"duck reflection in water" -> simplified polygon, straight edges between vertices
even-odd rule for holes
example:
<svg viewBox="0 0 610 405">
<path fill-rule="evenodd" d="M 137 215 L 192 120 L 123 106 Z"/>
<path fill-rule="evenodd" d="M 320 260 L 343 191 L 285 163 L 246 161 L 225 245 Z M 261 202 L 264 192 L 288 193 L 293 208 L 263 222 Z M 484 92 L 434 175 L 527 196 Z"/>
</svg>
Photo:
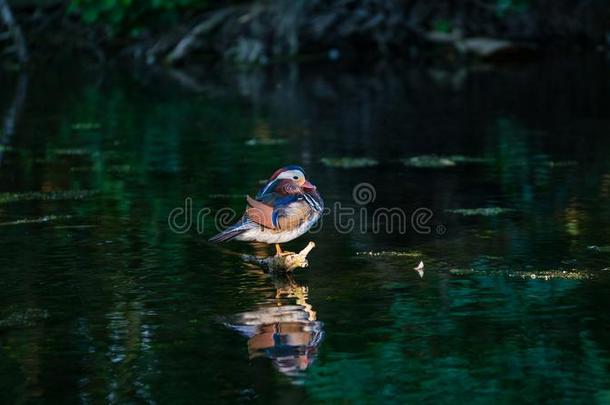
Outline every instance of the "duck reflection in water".
<svg viewBox="0 0 610 405">
<path fill-rule="evenodd" d="M 271 360 L 276 368 L 285 375 L 296 378 L 302 376 L 303 371 L 307 369 L 314 361 L 324 334 L 322 322 L 316 319 L 316 313 L 307 301 L 308 295 L 308 287 L 297 284 L 290 275 L 274 276 L 275 290 L 276 295 L 255 310 L 238 314 L 226 325 L 248 338 L 248 351 L 251 359 L 261 356 L 265 356 Z"/>
</svg>

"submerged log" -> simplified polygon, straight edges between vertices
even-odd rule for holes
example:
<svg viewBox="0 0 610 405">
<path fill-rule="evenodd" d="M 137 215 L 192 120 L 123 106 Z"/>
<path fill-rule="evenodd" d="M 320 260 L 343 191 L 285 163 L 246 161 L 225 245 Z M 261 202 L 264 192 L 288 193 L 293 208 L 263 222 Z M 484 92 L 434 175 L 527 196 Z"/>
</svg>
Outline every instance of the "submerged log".
<svg viewBox="0 0 610 405">
<path fill-rule="evenodd" d="M 19 63 L 25 64 L 29 58 L 26 43 L 20 27 L 13 16 L 11 9 L 5 0 L 0 0 L 0 20 L 8 29 L 8 33 L 13 39 L 14 47 Z"/>
<path fill-rule="evenodd" d="M 11 139 L 15 131 L 26 97 L 28 85 L 28 77 L 26 73 L 22 72 L 19 77 L 14 99 L 12 103 L 3 115 L 3 120 L 0 126 L 0 165 L 2 162 L 4 153 L 9 145 L 10 145 Z"/>
<path fill-rule="evenodd" d="M 303 268 L 308 267 L 308 261 L 306 257 L 315 246 L 315 242 L 309 242 L 307 246 L 298 253 L 290 252 L 284 252 L 284 254 L 262 258 L 251 255 L 242 255 L 242 260 L 261 266 L 270 272 L 290 272 L 298 268 Z"/>
</svg>

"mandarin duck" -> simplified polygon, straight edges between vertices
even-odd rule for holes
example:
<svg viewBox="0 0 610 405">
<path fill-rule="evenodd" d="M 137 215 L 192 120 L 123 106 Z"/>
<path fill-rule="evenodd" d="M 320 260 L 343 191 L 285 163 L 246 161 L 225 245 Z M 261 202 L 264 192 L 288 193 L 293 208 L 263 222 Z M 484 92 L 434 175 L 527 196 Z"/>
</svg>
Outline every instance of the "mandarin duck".
<svg viewBox="0 0 610 405">
<path fill-rule="evenodd" d="M 323 201 L 315 186 L 306 179 L 304 170 L 295 164 L 277 169 L 253 199 L 246 195 L 247 206 L 241 220 L 210 239 L 211 242 L 223 242 L 232 240 L 261 242 L 275 245 L 277 256 L 288 254 L 291 252 L 282 252 L 280 244 L 293 240 L 306 232 L 320 219 L 324 206 Z"/>
</svg>

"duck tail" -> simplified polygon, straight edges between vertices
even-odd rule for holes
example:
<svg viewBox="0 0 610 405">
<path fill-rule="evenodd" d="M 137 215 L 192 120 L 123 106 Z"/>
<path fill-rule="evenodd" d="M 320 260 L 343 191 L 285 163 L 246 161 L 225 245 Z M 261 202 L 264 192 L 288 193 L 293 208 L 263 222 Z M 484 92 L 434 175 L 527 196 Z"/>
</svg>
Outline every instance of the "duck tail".
<svg viewBox="0 0 610 405">
<path fill-rule="evenodd" d="M 215 243 L 219 243 L 226 242 L 232 240 L 243 233 L 250 229 L 251 222 L 246 222 L 242 223 L 238 223 L 229 227 L 223 231 L 214 236 L 209 239 L 209 241 Z"/>
</svg>

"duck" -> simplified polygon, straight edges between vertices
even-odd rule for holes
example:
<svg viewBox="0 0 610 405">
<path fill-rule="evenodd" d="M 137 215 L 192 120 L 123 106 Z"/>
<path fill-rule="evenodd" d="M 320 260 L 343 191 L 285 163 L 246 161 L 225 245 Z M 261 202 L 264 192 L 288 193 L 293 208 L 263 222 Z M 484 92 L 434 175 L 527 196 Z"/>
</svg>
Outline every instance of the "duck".
<svg viewBox="0 0 610 405">
<path fill-rule="evenodd" d="M 280 244 L 294 240 L 310 230 L 321 218 L 324 208 L 324 203 L 316 186 L 307 180 L 305 172 L 302 167 L 294 164 L 278 168 L 264 184 L 253 198 L 247 195 L 245 212 L 239 221 L 209 239 L 210 242 L 219 243 L 233 240 L 251 242 L 258 242 L 275 245 L 276 256 L 281 256 L 293 253 L 282 251 Z"/>
</svg>

